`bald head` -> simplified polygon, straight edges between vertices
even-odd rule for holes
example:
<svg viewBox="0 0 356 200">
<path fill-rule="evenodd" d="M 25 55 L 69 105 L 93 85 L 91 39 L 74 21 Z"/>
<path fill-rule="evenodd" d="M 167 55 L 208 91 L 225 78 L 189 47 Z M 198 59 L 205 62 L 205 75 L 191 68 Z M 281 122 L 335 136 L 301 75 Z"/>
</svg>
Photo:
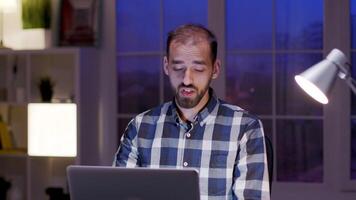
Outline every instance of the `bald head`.
<svg viewBox="0 0 356 200">
<path fill-rule="evenodd" d="M 209 44 L 212 63 L 214 63 L 216 59 L 217 55 L 217 41 L 215 36 L 211 31 L 200 25 L 190 24 L 186 24 L 188 25 L 183 25 L 170 32 L 169 32 L 167 40 L 166 49 L 167 58 L 169 57 L 170 49 L 172 43 L 184 44 L 188 44 L 195 45 L 202 42 L 206 42 Z"/>
</svg>

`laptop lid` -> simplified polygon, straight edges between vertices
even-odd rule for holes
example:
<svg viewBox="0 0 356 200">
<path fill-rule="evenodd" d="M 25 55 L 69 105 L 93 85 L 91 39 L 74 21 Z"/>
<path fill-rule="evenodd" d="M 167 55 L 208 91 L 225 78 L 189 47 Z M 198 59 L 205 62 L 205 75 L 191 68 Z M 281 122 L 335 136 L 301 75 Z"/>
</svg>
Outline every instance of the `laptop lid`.
<svg viewBox="0 0 356 200">
<path fill-rule="evenodd" d="M 155 200 L 200 200 L 199 183 L 198 171 L 191 169 L 159 169 L 137 168 L 126 168 L 94 166 L 70 166 L 67 168 L 67 172 L 69 183 L 70 200 Z"/>
</svg>

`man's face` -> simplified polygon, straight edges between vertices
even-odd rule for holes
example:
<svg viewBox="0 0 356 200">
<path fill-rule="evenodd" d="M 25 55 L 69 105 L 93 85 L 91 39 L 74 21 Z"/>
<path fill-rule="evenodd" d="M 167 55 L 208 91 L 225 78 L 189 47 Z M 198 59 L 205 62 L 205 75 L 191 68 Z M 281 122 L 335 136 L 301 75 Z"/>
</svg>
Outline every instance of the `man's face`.
<svg viewBox="0 0 356 200">
<path fill-rule="evenodd" d="M 164 57 L 164 72 L 169 76 L 171 85 L 175 94 L 176 101 L 179 106 L 187 109 L 196 107 L 202 100 L 207 102 L 209 97 L 208 91 L 211 80 L 217 78 L 219 71 L 219 60 L 212 64 L 212 60 L 210 56 L 210 48 L 208 42 L 204 40 L 196 43 L 188 42 L 185 44 L 173 41 L 170 45 L 170 51 L 168 59 Z"/>
</svg>

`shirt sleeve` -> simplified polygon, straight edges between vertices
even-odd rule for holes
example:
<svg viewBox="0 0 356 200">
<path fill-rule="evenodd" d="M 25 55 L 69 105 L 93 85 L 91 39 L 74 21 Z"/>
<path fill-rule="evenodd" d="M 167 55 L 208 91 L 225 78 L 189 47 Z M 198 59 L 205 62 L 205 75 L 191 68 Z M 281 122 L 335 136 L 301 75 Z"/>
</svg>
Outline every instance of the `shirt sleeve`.
<svg viewBox="0 0 356 200">
<path fill-rule="evenodd" d="M 113 166 L 126 167 L 137 167 L 139 162 L 138 150 L 137 145 L 137 130 L 135 125 L 135 121 L 134 119 L 129 122 L 129 123 L 125 130 L 123 135 L 121 139 L 119 147 L 115 155 Z"/>
<path fill-rule="evenodd" d="M 268 170 L 266 150 L 263 128 L 262 124 L 260 120 L 255 120 L 248 124 L 243 133 L 243 135 L 240 141 L 238 155 L 235 163 L 234 176 L 233 192 L 235 196 L 234 197 L 239 200 L 258 200 L 262 199 L 265 200 L 270 200 Z"/>
</svg>

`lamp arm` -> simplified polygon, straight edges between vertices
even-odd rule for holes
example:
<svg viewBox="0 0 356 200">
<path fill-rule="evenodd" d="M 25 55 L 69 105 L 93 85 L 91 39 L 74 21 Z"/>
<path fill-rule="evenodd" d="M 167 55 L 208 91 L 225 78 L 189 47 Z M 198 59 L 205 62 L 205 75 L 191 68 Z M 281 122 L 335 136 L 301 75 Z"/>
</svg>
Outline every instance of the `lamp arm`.
<svg viewBox="0 0 356 200">
<path fill-rule="evenodd" d="M 344 81 L 345 79 L 346 84 L 350 87 L 354 95 L 355 94 L 356 96 L 356 80 L 352 78 L 351 74 L 348 69 L 344 66 L 340 65 L 335 65 L 337 66 L 339 70 L 339 75 L 338 73 L 339 78 L 343 79 Z M 348 62 L 346 65 L 350 68 L 351 66 Z"/>
<path fill-rule="evenodd" d="M 345 80 L 347 84 L 351 89 L 354 94 L 356 95 L 356 90 L 355 79 L 354 79 L 350 76 L 349 75 L 347 79 L 345 79 Z"/>
</svg>

